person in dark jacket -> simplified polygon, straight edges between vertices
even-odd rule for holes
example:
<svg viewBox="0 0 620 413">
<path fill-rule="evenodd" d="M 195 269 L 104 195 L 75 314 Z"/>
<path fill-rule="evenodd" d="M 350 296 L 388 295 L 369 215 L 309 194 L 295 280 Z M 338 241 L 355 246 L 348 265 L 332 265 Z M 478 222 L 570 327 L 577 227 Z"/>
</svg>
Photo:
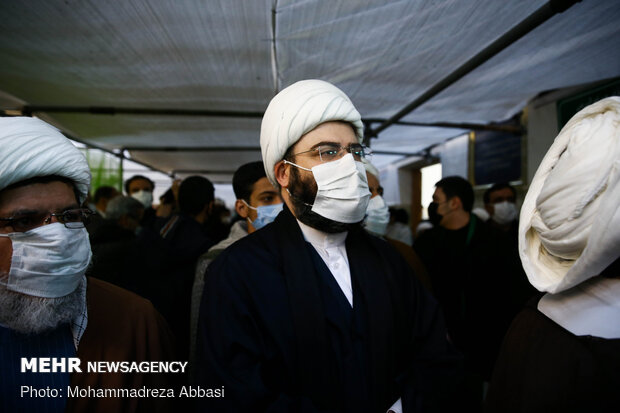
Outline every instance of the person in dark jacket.
<svg viewBox="0 0 620 413">
<path fill-rule="evenodd" d="M 201 399 L 202 407 L 210 411 L 385 412 L 389 409 L 406 412 L 431 411 L 451 401 L 460 365 L 460 355 L 448 341 L 440 307 L 412 274 L 409 266 L 386 242 L 367 233 L 361 226 L 370 195 L 363 165 L 363 128 L 359 114 L 345 94 L 330 83 L 317 80 L 300 81 L 283 90 L 271 102 L 263 118 L 261 133 L 261 147 L 267 178 L 279 189 L 284 202 L 284 209 L 271 224 L 243 238 L 222 252 L 208 268 L 199 322 L 198 368 L 200 384 L 210 388 L 226 388 L 226 398 Z"/>
<path fill-rule="evenodd" d="M 429 212 L 438 216 L 438 225 L 421 233 L 415 240 L 414 248 L 428 271 L 434 294 L 444 311 L 451 340 L 464 353 L 468 387 L 464 390 L 469 410 L 478 411 L 482 410 L 483 394 L 483 382 L 489 380 L 494 362 L 505 330 L 502 314 L 497 311 L 501 304 L 503 285 L 502 274 L 494 273 L 494 247 L 490 241 L 487 227 L 472 211 L 474 196 L 472 185 L 462 177 L 450 176 L 437 182 Z"/>
</svg>

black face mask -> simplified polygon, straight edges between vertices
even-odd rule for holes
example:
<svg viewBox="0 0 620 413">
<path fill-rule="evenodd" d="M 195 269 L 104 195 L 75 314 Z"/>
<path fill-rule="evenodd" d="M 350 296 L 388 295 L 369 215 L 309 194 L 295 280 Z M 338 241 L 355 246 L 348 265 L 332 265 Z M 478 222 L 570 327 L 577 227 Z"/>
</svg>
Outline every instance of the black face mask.
<svg viewBox="0 0 620 413">
<path fill-rule="evenodd" d="M 431 202 L 428 207 L 428 210 L 429 220 L 433 225 L 434 226 L 439 226 L 443 216 L 441 215 L 437 212 L 439 204 L 435 202 Z"/>
</svg>

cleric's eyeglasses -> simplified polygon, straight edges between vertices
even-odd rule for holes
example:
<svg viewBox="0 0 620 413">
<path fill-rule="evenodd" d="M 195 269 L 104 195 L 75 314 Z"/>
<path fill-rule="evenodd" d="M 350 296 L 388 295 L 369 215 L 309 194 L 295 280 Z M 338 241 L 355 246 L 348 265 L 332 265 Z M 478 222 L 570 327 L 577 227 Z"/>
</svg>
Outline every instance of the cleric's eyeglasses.
<svg viewBox="0 0 620 413">
<path fill-rule="evenodd" d="M 71 209 L 58 213 L 41 212 L 25 213 L 20 215 L 7 218 L 0 218 L 0 233 L 4 229 L 9 227 L 12 228 L 12 232 L 25 232 L 44 225 L 50 224 L 55 216 L 57 221 L 63 224 L 68 228 L 73 229 L 83 228 L 89 221 L 90 217 L 94 213 L 86 208 L 78 208 L 76 209 Z"/>
<path fill-rule="evenodd" d="M 329 143 L 325 144 L 322 144 L 315 148 L 294 154 L 292 155 L 295 156 L 305 154 L 310 154 L 313 156 L 318 156 L 322 162 L 330 162 L 342 158 L 347 152 L 352 154 L 354 160 L 362 162 L 361 161 L 371 155 L 371 150 L 368 148 L 360 144 L 352 144 L 345 146 L 333 143 Z"/>
</svg>

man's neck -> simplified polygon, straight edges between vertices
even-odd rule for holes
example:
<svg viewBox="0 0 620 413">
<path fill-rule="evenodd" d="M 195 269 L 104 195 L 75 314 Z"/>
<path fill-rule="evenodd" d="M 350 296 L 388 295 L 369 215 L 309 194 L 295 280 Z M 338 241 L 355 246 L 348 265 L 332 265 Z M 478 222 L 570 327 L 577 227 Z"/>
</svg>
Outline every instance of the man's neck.
<svg viewBox="0 0 620 413">
<path fill-rule="evenodd" d="M 345 239 L 348 231 L 341 232 L 335 233 L 328 233 L 315 228 L 303 223 L 298 219 L 296 219 L 303 233 L 306 240 L 310 241 L 310 239 L 315 240 L 321 239 L 321 240 L 325 238 L 336 239 L 340 238 Z"/>
<path fill-rule="evenodd" d="M 506 224 L 502 224 L 498 223 L 492 219 L 489 219 L 490 225 L 499 230 L 503 232 L 509 232 L 511 229 L 513 225 L 514 221 L 512 221 Z"/>
<path fill-rule="evenodd" d="M 441 224 L 442 227 L 449 230 L 457 230 L 462 228 L 468 225 L 470 220 L 470 213 L 463 210 L 458 210 L 446 217 L 446 219 Z"/>
</svg>

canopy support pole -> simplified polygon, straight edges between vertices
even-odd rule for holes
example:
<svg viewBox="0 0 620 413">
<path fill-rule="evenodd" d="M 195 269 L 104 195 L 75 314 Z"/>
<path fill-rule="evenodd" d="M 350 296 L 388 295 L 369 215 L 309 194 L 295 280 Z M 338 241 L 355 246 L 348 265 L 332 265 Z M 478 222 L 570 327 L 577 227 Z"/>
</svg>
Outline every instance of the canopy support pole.
<svg viewBox="0 0 620 413">
<path fill-rule="evenodd" d="M 555 15 L 563 12 L 581 0 L 550 0 L 491 44 L 485 48 L 409 104 L 376 128 L 371 130 L 368 134 L 372 137 L 376 137 L 379 133 L 403 118 L 451 85 L 527 34 Z"/>
</svg>

